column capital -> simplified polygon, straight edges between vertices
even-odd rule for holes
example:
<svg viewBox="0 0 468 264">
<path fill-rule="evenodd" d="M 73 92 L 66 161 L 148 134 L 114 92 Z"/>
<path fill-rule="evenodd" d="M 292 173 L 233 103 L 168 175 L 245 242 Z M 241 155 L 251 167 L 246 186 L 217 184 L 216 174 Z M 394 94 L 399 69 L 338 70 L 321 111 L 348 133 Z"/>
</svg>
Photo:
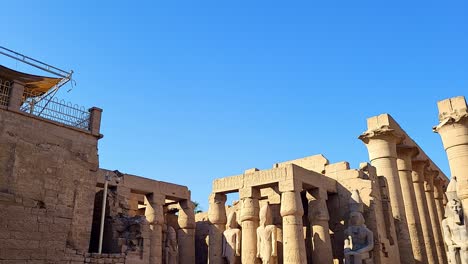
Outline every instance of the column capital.
<svg viewBox="0 0 468 264">
<path fill-rule="evenodd" d="M 192 201 L 186 199 L 179 202 L 179 207 L 180 207 L 178 219 L 178 223 L 181 228 L 186 229 L 195 229 L 196 223 L 195 225 L 195 220 L 194 205 Z"/>
<path fill-rule="evenodd" d="M 384 125 L 378 128 L 373 128 L 369 130 L 366 131 L 358 137 L 361 140 L 366 144 L 368 144 L 369 143 L 371 139 L 382 139 L 388 141 L 395 142 L 393 143 L 398 144 L 402 142 L 405 137 L 403 134 L 399 133 L 395 130 L 386 125 Z"/>
<path fill-rule="evenodd" d="M 434 192 L 434 180 L 437 176 L 439 173 L 438 171 L 430 169 L 426 169 L 424 172 L 425 190 L 427 192 Z"/>
<path fill-rule="evenodd" d="M 227 220 L 227 218 L 225 208 L 225 203 L 227 199 L 226 195 L 225 194 L 217 193 L 212 193 L 209 198 L 209 204 L 208 217 L 209 221 L 213 224 L 218 224 L 222 225 L 226 224 Z"/>
<path fill-rule="evenodd" d="M 434 195 L 436 200 L 443 200 L 444 198 L 444 194 L 443 189 L 445 182 L 445 181 L 439 178 L 435 178 L 433 182 L 434 184 Z"/>
<path fill-rule="evenodd" d="M 281 206 L 280 213 L 282 217 L 289 216 L 301 216 L 304 214 L 304 210 L 302 206 L 302 202 L 300 192 L 298 191 L 287 191 L 281 193 Z"/>
<path fill-rule="evenodd" d="M 401 144 L 397 145 L 397 155 L 405 158 L 407 157 L 412 158 L 416 157 L 419 153 L 419 149 L 417 147 L 405 145 L 406 144 Z"/>
<path fill-rule="evenodd" d="M 424 177 L 425 172 L 427 169 L 429 165 L 429 161 L 427 160 L 413 160 L 412 163 L 412 168 L 413 170 L 412 175 L 412 179 L 413 183 L 424 183 L 425 178 Z"/>
<path fill-rule="evenodd" d="M 397 145 L 397 162 L 398 170 L 401 171 L 412 171 L 412 158 L 413 158 L 419 154 L 419 151 L 417 147 L 416 147 L 405 145 L 399 144 L 401 145 Z"/>
<path fill-rule="evenodd" d="M 312 223 L 320 221 L 325 221 L 329 222 L 330 218 L 326 201 L 328 199 L 328 195 L 326 191 L 318 188 L 311 190 L 307 191 L 306 196 L 308 203 L 308 217 L 310 222 Z"/>
<path fill-rule="evenodd" d="M 438 132 L 443 126 L 459 122 L 463 119 L 468 118 L 468 107 L 464 96 L 455 97 L 439 101 L 437 104 L 439 112 L 439 124 L 433 128 L 434 132 Z"/>
</svg>

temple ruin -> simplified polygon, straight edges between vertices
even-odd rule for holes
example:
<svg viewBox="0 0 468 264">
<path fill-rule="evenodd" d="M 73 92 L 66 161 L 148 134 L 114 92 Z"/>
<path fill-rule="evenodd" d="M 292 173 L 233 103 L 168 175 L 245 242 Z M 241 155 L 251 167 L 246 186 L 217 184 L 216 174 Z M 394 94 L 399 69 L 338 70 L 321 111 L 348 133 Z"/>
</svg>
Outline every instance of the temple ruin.
<svg viewBox="0 0 468 264">
<path fill-rule="evenodd" d="M 0 264 L 29 263 L 208 264 L 255 264 L 260 263 L 283 264 L 390 264 L 399 263 L 424 264 L 468 264 L 468 107 L 464 97 L 455 97 L 438 102 L 439 124 L 433 128 L 441 137 L 449 162 L 451 174 L 448 178 L 423 150 L 388 113 L 368 118 L 366 130 L 359 137 L 368 151 L 369 159 L 353 169 L 347 161 L 332 163 L 321 154 L 273 164 L 272 168 L 263 170 L 251 168 L 237 175 L 216 179 L 212 184 L 212 193 L 208 195 L 209 210 L 195 214 L 190 190 L 185 186 L 155 180 L 99 167 L 98 142 L 103 136 L 100 132 L 102 110 L 96 107 L 87 109 L 57 99 L 54 89 L 70 79 L 72 73 L 53 68 L 59 77 L 36 76 L 0 66 L 0 229 Z M 227 202 L 231 193 L 238 193 L 239 200 Z"/>
</svg>

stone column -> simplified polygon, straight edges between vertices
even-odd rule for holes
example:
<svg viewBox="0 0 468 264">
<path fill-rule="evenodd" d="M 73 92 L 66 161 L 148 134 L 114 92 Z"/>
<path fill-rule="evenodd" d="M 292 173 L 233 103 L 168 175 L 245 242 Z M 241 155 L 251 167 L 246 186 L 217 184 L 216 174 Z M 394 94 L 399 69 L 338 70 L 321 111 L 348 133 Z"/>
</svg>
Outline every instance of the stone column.
<svg viewBox="0 0 468 264">
<path fill-rule="evenodd" d="M 465 222 L 468 222 L 468 107 L 465 99 L 463 96 L 459 96 L 438 102 L 439 116 L 439 125 L 433 129 L 440 134 L 446 152 L 448 157 L 451 174 L 451 177 L 457 177 L 458 182 L 457 189 L 458 196 L 461 200 L 464 212 Z"/>
<path fill-rule="evenodd" d="M 445 181 L 439 178 L 435 178 L 433 182 L 434 182 L 434 195 L 436 206 L 437 213 L 440 223 L 444 218 L 444 194 L 443 187 L 445 183 Z"/>
<path fill-rule="evenodd" d="M 300 264 L 307 263 L 304 234 L 303 231 L 303 225 L 302 218 L 304 211 L 299 191 L 286 191 L 281 193 L 281 208 L 280 212 L 282 217 L 283 225 L 283 264 Z"/>
<path fill-rule="evenodd" d="M 413 162 L 413 170 L 412 175 L 413 183 L 417 205 L 421 221 L 421 225 L 422 229 L 427 256 L 427 264 L 437 264 L 438 260 L 434 236 L 432 231 L 433 227 L 429 213 L 429 208 L 428 210 L 427 204 L 424 186 L 424 173 L 425 169 L 428 165 L 428 160 L 418 160 Z"/>
<path fill-rule="evenodd" d="M 259 259 L 256 258 L 257 252 L 257 229 L 259 226 L 259 212 L 260 208 L 259 203 L 260 193 L 258 189 L 252 188 L 244 188 L 239 191 L 239 195 L 242 203 L 241 206 L 240 220 L 242 229 L 241 256 L 242 263 L 259 263 Z"/>
<path fill-rule="evenodd" d="M 396 159 L 397 157 L 396 144 L 402 142 L 402 136 L 396 134 L 393 129 L 384 126 L 378 129 L 374 129 L 366 132 L 359 137 L 367 146 L 370 160 L 372 165 L 376 168 L 378 176 L 383 176 L 387 180 L 388 190 L 392 212 L 395 223 L 395 227 L 397 235 L 398 247 L 398 251 L 396 252 L 402 264 L 414 263 L 414 258 L 407 223 L 405 211 L 405 207 L 401 193 L 402 192 Z M 368 119 L 368 126 L 371 126 L 372 119 Z"/>
<path fill-rule="evenodd" d="M 14 81 L 11 88 L 9 97 L 8 106 L 8 110 L 17 112 L 19 111 L 23 101 L 24 87 L 24 83 L 18 81 Z"/>
<path fill-rule="evenodd" d="M 444 263 L 444 258 L 446 257 L 445 250 L 445 245 L 443 239 L 441 226 L 441 222 L 438 217 L 435 201 L 434 194 L 434 186 L 433 182 L 434 178 L 438 175 L 438 171 L 427 170 L 424 172 L 425 182 L 426 199 L 430 217 L 433 228 L 432 227 L 436 247 L 437 255 L 440 263 Z"/>
<path fill-rule="evenodd" d="M 445 209 L 444 202 L 444 192 L 443 190 L 444 182 L 441 178 L 438 178 L 434 179 L 434 195 L 438 219 L 441 225 L 442 221 L 444 218 L 444 207 Z M 447 264 L 448 262 L 446 252 L 446 248 L 442 237 L 442 240 L 440 241 L 440 245 L 437 245 L 440 247 L 440 251 L 443 252 L 442 256 L 443 260 L 443 264 Z M 442 226 L 440 231 L 442 236 L 444 236 L 443 235 Z"/>
<path fill-rule="evenodd" d="M 416 200 L 412 180 L 412 158 L 416 156 L 419 152 L 417 148 L 405 146 L 397 146 L 397 153 L 398 157 L 397 159 L 398 173 L 399 173 L 402 192 L 403 199 L 410 238 L 414 257 L 417 263 L 424 263 L 426 258 L 426 251 L 424 242 L 424 238 L 421 227 L 421 223 Z"/>
<path fill-rule="evenodd" d="M 189 200 L 183 200 L 179 202 L 180 208 L 178 215 L 178 222 L 180 229 L 177 231 L 178 235 L 179 263 L 195 263 L 195 219 L 194 208 L 193 203 Z"/>
<path fill-rule="evenodd" d="M 150 259 L 150 263 L 155 264 L 162 264 L 162 253 L 163 249 L 162 228 L 164 224 L 164 219 L 163 206 L 165 202 L 165 198 L 163 195 L 151 194 L 146 196 L 146 207 L 145 214 L 146 218 L 149 223 L 150 227 L 150 253 L 149 251 Z"/>
<path fill-rule="evenodd" d="M 316 188 L 308 192 L 307 196 L 308 200 L 308 218 L 311 226 L 312 234 L 312 263 L 333 263 L 333 255 L 330 235 L 329 230 L 329 222 L 330 218 L 328 210 L 326 201 L 328 198 L 327 191 Z"/>
<path fill-rule="evenodd" d="M 209 264 L 224 264 L 224 261 L 222 257 L 222 242 L 223 232 L 225 231 L 227 220 L 226 212 L 225 208 L 226 196 L 225 194 L 214 193 L 210 195 L 209 204 L 208 217 L 211 224 L 209 235 Z"/>
</svg>

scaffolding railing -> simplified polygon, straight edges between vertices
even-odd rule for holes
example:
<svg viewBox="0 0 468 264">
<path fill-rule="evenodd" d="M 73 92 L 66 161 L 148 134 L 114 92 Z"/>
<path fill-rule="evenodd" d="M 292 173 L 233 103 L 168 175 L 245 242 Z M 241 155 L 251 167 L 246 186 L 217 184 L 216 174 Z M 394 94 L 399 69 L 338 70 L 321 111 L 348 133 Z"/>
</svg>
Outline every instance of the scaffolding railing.
<svg viewBox="0 0 468 264">
<path fill-rule="evenodd" d="M 89 130 L 90 112 L 83 107 L 56 97 L 52 94 L 45 98 L 43 95 L 26 91 L 23 95 L 23 103 L 19 110 L 40 117 L 54 121 L 70 126 L 81 129 Z"/>
</svg>

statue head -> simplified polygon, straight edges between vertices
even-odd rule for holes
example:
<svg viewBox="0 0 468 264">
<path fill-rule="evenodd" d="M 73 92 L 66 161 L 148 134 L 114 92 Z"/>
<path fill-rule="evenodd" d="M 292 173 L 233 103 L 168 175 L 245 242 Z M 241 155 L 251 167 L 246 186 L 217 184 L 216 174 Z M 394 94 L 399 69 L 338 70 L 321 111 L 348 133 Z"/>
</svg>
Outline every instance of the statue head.
<svg viewBox="0 0 468 264">
<path fill-rule="evenodd" d="M 236 217 L 236 213 L 237 212 L 233 211 L 229 214 L 227 221 L 227 229 L 233 229 L 238 227 L 238 225 Z"/>
<path fill-rule="evenodd" d="M 259 215 L 260 217 L 260 226 L 265 226 L 274 224 L 273 223 L 273 221 L 268 201 L 264 206 L 261 207 Z"/>
<path fill-rule="evenodd" d="M 445 210 L 445 217 L 454 219 L 455 223 L 460 224 L 464 223 L 463 222 L 463 214 L 462 205 L 459 198 L 458 199 L 457 190 L 457 179 L 454 175 L 450 181 L 449 185 L 447 187 L 446 194 L 448 201 Z"/>
<path fill-rule="evenodd" d="M 362 213 L 355 211 L 353 212 L 351 212 L 349 216 L 349 226 L 363 226 L 365 224 L 365 220 L 362 214 Z"/>
</svg>

